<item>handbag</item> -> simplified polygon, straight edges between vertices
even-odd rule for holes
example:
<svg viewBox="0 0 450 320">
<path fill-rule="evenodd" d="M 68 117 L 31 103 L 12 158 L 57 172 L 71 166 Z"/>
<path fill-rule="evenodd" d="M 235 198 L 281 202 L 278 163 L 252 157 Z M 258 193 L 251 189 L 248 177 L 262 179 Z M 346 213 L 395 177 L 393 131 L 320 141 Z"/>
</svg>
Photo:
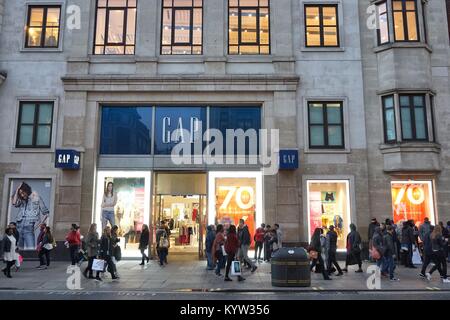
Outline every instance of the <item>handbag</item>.
<svg viewBox="0 0 450 320">
<path fill-rule="evenodd" d="M 20 267 L 23 262 L 23 258 L 20 254 L 17 257 L 16 261 L 15 259 L 15 265 L 17 268 L 21 268 Z"/>
<path fill-rule="evenodd" d="M 162 248 L 168 248 L 169 246 L 169 242 L 167 238 L 163 237 L 161 237 L 159 243 L 159 247 Z"/>
<path fill-rule="evenodd" d="M 94 259 L 93 262 L 92 266 L 92 270 L 97 271 L 104 272 L 105 270 L 106 264 L 105 260 L 98 259 Z"/>
<path fill-rule="evenodd" d="M 120 261 L 122 257 L 121 248 L 120 246 L 116 246 L 114 249 L 114 258 L 118 261 Z"/>
<path fill-rule="evenodd" d="M 232 261 L 231 268 L 231 275 L 234 276 L 240 276 L 242 273 L 241 269 L 241 265 L 240 261 L 234 260 L 236 261 Z"/>
<path fill-rule="evenodd" d="M 381 259 L 381 255 L 379 251 L 375 248 L 372 248 L 370 251 L 369 249 L 371 257 L 375 260 L 379 260 Z"/>
<path fill-rule="evenodd" d="M 310 258 L 311 259 L 316 260 L 314 259 L 318 259 L 318 252 L 314 250 L 310 250 L 309 254 Z"/>
<path fill-rule="evenodd" d="M 42 247 L 45 248 L 45 249 L 50 251 L 51 250 L 53 249 L 53 244 L 49 243 L 46 244 Z"/>
</svg>

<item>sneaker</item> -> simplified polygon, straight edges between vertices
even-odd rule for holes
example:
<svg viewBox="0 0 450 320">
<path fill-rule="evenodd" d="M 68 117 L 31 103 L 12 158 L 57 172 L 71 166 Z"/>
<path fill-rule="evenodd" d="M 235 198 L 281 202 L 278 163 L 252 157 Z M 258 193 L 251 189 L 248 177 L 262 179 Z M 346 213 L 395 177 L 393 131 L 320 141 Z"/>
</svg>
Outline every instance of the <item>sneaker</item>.
<svg viewBox="0 0 450 320">
<path fill-rule="evenodd" d="M 426 277 L 427 276 L 422 273 L 420 273 L 419 276 L 420 278 L 425 279 Z"/>
<path fill-rule="evenodd" d="M 39 269 L 45 265 L 40 265 L 34 268 Z"/>
<path fill-rule="evenodd" d="M 251 270 L 252 274 L 253 273 L 256 271 L 257 267 L 258 266 L 254 266 Z"/>
<path fill-rule="evenodd" d="M 233 281 L 231 278 L 227 277 L 225 277 L 224 281 Z"/>
<path fill-rule="evenodd" d="M 246 279 L 241 276 L 238 277 L 238 281 L 242 282 L 240 281 L 245 281 Z"/>
<path fill-rule="evenodd" d="M 339 272 L 336 276 L 342 276 L 343 274 L 343 272 Z"/>
<path fill-rule="evenodd" d="M 37 269 L 39 270 L 43 270 L 47 269 L 47 266 L 41 266 Z"/>
<path fill-rule="evenodd" d="M 95 280 L 95 281 L 102 282 L 103 281 L 100 277 L 96 277 Z"/>
<path fill-rule="evenodd" d="M 390 281 L 395 282 L 399 281 L 399 279 L 397 278 L 390 278 Z"/>
<path fill-rule="evenodd" d="M 426 273 L 426 277 L 428 281 L 431 281 L 431 274 L 430 273 Z"/>
<path fill-rule="evenodd" d="M 361 273 L 365 272 L 361 269 L 359 269 L 354 272 L 356 273 Z"/>
<path fill-rule="evenodd" d="M 450 279 L 446 278 L 441 280 L 443 281 L 441 282 L 446 283 L 450 283 Z"/>
<path fill-rule="evenodd" d="M 345 268 L 343 269 L 342 270 L 342 271 L 347 273 L 349 271 L 347 270 L 349 269 Z"/>
</svg>

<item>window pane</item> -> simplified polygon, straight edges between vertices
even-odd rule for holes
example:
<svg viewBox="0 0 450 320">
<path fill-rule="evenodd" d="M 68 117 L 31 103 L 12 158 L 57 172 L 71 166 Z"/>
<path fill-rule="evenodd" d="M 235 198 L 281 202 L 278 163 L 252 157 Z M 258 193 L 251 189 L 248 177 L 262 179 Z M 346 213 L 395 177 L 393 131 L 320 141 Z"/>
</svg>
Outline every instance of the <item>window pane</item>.
<svg viewBox="0 0 450 320">
<path fill-rule="evenodd" d="M 241 7 L 250 6 L 258 6 L 258 0 L 240 0 L 240 5 Z"/>
<path fill-rule="evenodd" d="M 238 0 L 229 0 L 229 7 L 237 7 L 238 5 Z"/>
<path fill-rule="evenodd" d="M 60 13 L 60 9 L 58 8 L 48 8 L 47 13 L 47 27 L 55 27 L 59 26 Z"/>
<path fill-rule="evenodd" d="M 405 107 L 409 107 L 410 103 L 410 99 L 409 96 L 400 96 L 400 106 Z"/>
<path fill-rule="evenodd" d="M 177 7 L 177 6 L 180 7 L 191 7 L 192 5 L 192 0 L 174 0 L 174 6 Z"/>
<path fill-rule="evenodd" d="M 202 9 L 194 9 L 194 15 L 193 20 L 194 24 L 193 29 L 193 44 L 197 44 L 201 45 L 202 43 Z"/>
<path fill-rule="evenodd" d="M 135 40 L 136 20 L 136 9 L 129 9 L 127 15 L 128 13 L 127 22 L 127 33 L 126 44 L 135 44 Z"/>
<path fill-rule="evenodd" d="M 392 108 L 385 110 L 385 114 L 386 128 L 385 127 L 386 133 L 386 137 L 388 141 L 395 141 L 396 139 L 395 120 L 395 116 L 394 109 Z"/>
<path fill-rule="evenodd" d="M 124 41 L 123 37 L 124 29 L 124 11 L 122 10 L 110 10 L 109 13 L 108 37 L 108 43 L 123 43 Z"/>
<path fill-rule="evenodd" d="M 260 46 L 260 54 L 270 54 L 270 47 L 268 46 Z"/>
<path fill-rule="evenodd" d="M 171 48 L 170 46 L 163 46 L 162 49 L 162 53 L 163 55 L 167 54 L 171 54 L 172 53 Z"/>
<path fill-rule="evenodd" d="M 259 5 L 262 7 L 268 7 L 269 5 L 268 0 L 259 0 Z"/>
<path fill-rule="evenodd" d="M 191 54 L 192 47 L 190 46 L 173 46 L 172 50 L 172 54 Z"/>
<path fill-rule="evenodd" d="M 37 129 L 36 145 L 39 146 L 46 146 L 50 145 L 50 144 L 51 136 L 50 138 L 51 130 L 51 126 L 49 125 L 39 125 Z"/>
<path fill-rule="evenodd" d="M 101 7 L 106 7 L 107 3 L 107 0 L 98 0 L 98 5 L 96 6 Z"/>
<path fill-rule="evenodd" d="M 124 54 L 124 47 L 122 46 L 106 46 L 105 49 L 105 54 Z"/>
<path fill-rule="evenodd" d="M 150 154 L 150 146 L 152 114 L 152 107 L 102 107 L 100 154 Z"/>
<path fill-rule="evenodd" d="M 336 7 L 325 7 L 327 6 L 323 7 L 323 24 L 326 26 L 336 26 L 337 24 L 336 18 L 337 20 L 336 11 Z"/>
<path fill-rule="evenodd" d="M 415 5 L 415 1 L 413 0 L 406 0 L 406 10 L 410 11 L 410 10 L 414 11 L 416 10 Z"/>
<path fill-rule="evenodd" d="M 413 102 L 415 107 L 424 107 L 424 96 L 414 96 L 413 98 Z"/>
<path fill-rule="evenodd" d="M 323 114 L 323 108 L 322 104 L 311 104 L 309 105 L 309 109 L 310 119 L 309 117 L 310 124 L 322 124 L 324 123 Z"/>
<path fill-rule="evenodd" d="M 125 50 L 125 54 L 130 55 L 134 55 L 135 51 L 134 53 L 134 48 L 136 47 L 132 46 L 126 46 Z"/>
<path fill-rule="evenodd" d="M 190 43 L 190 19 L 191 11 L 189 10 L 176 10 L 175 13 L 175 26 L 174 43 Z"/>
<path fill-rule="evenodd" d="M 34 122 L 35 112 L 35 108 L 36 108 L 35 104 L 23 104 L 21 107 L 21 123 L 24 124 L 33 124 Z"/>
<path fill-rule="evenodd" d="M 395 34 L 395 39 L 399 41 L 403 41 L 405 40 L 405 36 L 403 20 L 403 13 L 401 12 L 394 12 L 394 16 Z"/>
<path fill-rule="evenodd" d="M 306 45 L 309 46 L 319 46 L 321 45 L 320 36 L 320 28 L 318 27 L 307 27 L 306 36 Z"/>
<path fill-rule="evenodd" d="M 41 124 L 50 124 L 52 123 L 52 119 L 53 105 L 51 104 L 40 104 L 39 111 L 39 116 L 38 123 Z"/>
<path fill-rule="evenodd" d="M 336 126 L 332 125 L 334 126 L 328 126 L 328 142 L 329 146 L 341 146 L 343 145 L 342 136 L 342 126 Z"/>
<path fill-rule="evenodd" d="M 240 47 L 240 53 L 245 54 L 259 54 L 259 46 L 247 46 L 243 45 L 241 46 Z"/>
<path fill-rule="evenodd" d="M 131 7 L 136 7 L 136 0 L 128 0 L 128 5 L 129 9 Z"/>
<path fill-rule="evenodd" d="M 108 6 L 111 7 L 126 7 L 126 0 L 109 0 L 108 2 Z"/>
<path fill-rule="evenodd" d="M 30 26 L 38 27 L 36 26 L 43 26 L 44 14 L 44 8 L 33 8 L 31 9 Z"/>
<path fill-rule="evenodd" d="M 337 28 L 335 27 L 324 27 L 324 46 L 337 46 L 338 44 L 337 32 Z"/>
<path fill-rule="evenodd" d="M 393 108 L 394 106 L 394 100 L 392 96 L 388 97 L 386 97 L 383 99 L 384 103 L 384 107 L 387 108 Z"/>
<path fill-rule="evenodd" d="M 341 105 L 339 104 L 327 104 L 327 120 L 329 124 L 340 124 L 342 123 L 341 116 Z"/>
<path fill-rule="evenodd" d="M 306 7 L 306 25 L 309 26 L 318 26 L 320 25 L 319 12 L 319 7 Z"/>
<path fill-rule="evenodd" d="M 408 31 L 408 36 L 410 41 L 417 41 L 418 39 L 417 29 L 416 18 L 416 13 L 414 12 L 409 12 L 407 13 Z"/>
<path fill-rule="evenodd" d="M 33 142 L 33 126 L 29 125 L 22 125 L 21 127 L 20 125 L 19 144 L 21 146 L 31 146 Z"/>
<path fill-rule="evenodd" d="M 58 46 L 59 30 L 58 28 L 47 28 L 46 30 L 45 41 L 44 45 L 47 47 L 56 47 Z"/>
<path fill-rule="evenodd" d="M 426 129 L 427 128 L 426 123 L 424 108 L 415 108 L 415 114 L 416 138 L 419 139 L 426 139 L 427 136 Z"/>
<path fill-rule="evenodd" d="M 229 53 L 232 54 L 238 54 L 239 52 L 238 46 L 230 46 L 229 49 Z"/>
<path fill-rule="evenodd" d="M 192 53 L 192 54 L 196 54 L 201 55 L 202 53 L 202 47 L 200 46 L 193 46 Z"/>
<path fill-rule="evenodd" d="M 267 9 L 261 9 L 260 12 L 260 43 L 263 44 L 269 44 L 269 14 Z"/>
<path fill-rule="evenodd" d="M 310 126 L 310 136 L 311 146 L 323 146 L 325 145 L 324 134 L 324 127 L 322 126 Z"/>
<path fill-rule="evenodd" d="M 171 40 L 172 14 L 172 10 L 170 9 L 164 9 L 163 12 L 163 29 L 162 44 L 170 45 L 171 44 Z"/>
<path fill-rule="evenodd" d="M 380 44 L 383 44 L 389 42 L 389 29 L 388 24 L 387 7 L 387 3 L 383 3 L 378 6 L 379 20 L 379 40 Z"/>
<path fill-rule="evenodd" d="M 411 139 L 413 138 L 412 129 L 411 117 L 410 110 L 409 108 L 401 108 L 401 113 L 402 131 L 403 139 Z"/>
<path fill-rule="evenodd" d="M 95 46 L 95 54 L 104 54 L 104 47 L 102 46 Z"/>
<path fill-rule="evenodd" d="M 399 10 L 401 11 L 403 7 L 402 4 L 402 0 L 394 0 L 393 2 L 393 6 L 394 10 L 397 10 L 395 11 Z"/>
<path fill-rule="evenodd" d="M 229 20 L 229 44 L 238 44 L 238 10 L 236 9 L 230 9 Z"/>
<path fill-rule="evenodd" d="M 28 31 L 28 46 L 32 47 L 36 46 L 40 46 L 41 44 L 42 28 L 29 28 Z"/>
<path fill-rule="evenodd" d="M 98 9 L 97 12 L 97 17 L 96 36 L 96 44 L 99 45 L 103 45 L 105 42 L 105 30 L 106 10 L 104 9 Z"/>
<path fill-rule="evenodd" d="M 164 7 L 171 7 L 173 4 L 173 0 L 164 0 Z"/>
<path fill-rule="evenodd" d="M 242 43 L 256 43 L 257 41 L 257 21 L 256 10 L 242 10 L 241 13 L 241 28 L 242 26 L 241 35 L 241 39 Z"/>
</svg>

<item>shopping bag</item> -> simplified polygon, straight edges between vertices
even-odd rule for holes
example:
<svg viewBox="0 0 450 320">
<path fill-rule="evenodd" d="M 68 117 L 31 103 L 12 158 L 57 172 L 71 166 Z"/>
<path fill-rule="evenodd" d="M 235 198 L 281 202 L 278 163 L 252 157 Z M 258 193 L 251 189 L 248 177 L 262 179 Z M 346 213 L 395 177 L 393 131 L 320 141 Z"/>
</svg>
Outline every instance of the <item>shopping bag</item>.
<svg viewBox="0 0 450 320">
<path fill-rule="evenodd" d="M 20 268 L 21 264 L 22 266 L 23 261 L 23 257 L 19 254 L 17 257 L 17 259 L 15 261 L 15 266 L 18 268 Z"/>
<path fill-rule="evenodd" d="M 225 246 L 223 245 L 221 245 L 222 254 L 223 256 L 227 256 L 226 249 L 225 251 Z"/>
<path fill-rule="evenodd" d="M 92 270 L 97 271 L 104 272 L 105 268 L 105 260 L 98 259 L 94 259 L 93 262 L 92 266 Z"/>
<path fill-rule="evenodd" d="M 231 275 L 234 276 L 240 276 L 241 274 L 241 265 L 240 261 L 232 261 L 231 270 Z"/>
<path fill-rule="evenodd" d="M 412 261 L 413 265 L 421 265 L 422 263 L 422 262 L 419 251 L 416 247 L 413 252 Z"/>
</svg>

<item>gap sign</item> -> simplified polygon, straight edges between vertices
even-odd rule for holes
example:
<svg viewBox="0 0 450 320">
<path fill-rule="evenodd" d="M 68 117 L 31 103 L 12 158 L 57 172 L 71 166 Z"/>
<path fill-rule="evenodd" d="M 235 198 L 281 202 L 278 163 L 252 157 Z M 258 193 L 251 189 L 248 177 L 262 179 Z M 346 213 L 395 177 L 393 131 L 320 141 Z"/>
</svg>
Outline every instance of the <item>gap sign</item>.
<svg viewBox="0 0 450 320">
<path fill-rule="evenodd" d="M 80 169 L 80 152 L 79 152 L 75 150 L 65 150 L 57 149 L 55 153 L 55 168 L 67 169 L 76 170 Z"/>
<path fill-rule="evenodd" d="M 298 150 L 280 150 L 279 155 L 279 169 L 290 170 L 294 170 L 299 168 L 299 159 Z"/>
</svg>

